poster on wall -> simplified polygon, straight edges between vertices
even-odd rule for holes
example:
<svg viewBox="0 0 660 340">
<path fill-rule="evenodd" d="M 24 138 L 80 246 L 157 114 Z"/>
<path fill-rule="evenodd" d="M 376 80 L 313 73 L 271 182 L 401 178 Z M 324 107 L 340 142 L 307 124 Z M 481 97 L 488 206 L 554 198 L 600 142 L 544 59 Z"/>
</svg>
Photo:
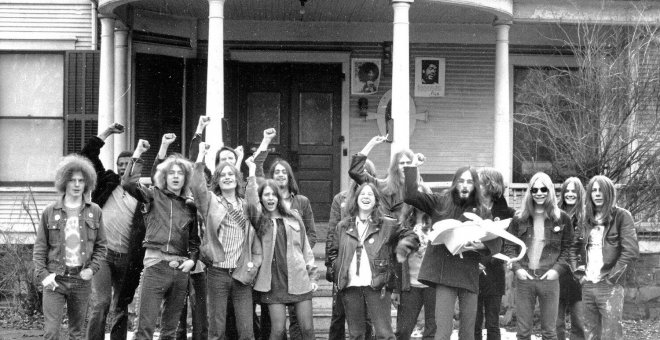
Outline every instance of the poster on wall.
<svg viewBox="0 0 660 340">
<path fill-rule="evenodd" d="M 416 97 L 445 97 L 445 58 L 423 57 L 415 57 L 415 89 L 414 93 Z"/>
<path fill-rule="evenodd" d="M 351 75 L 352 89 L 351 93 L 354 95 L 368 95 L 377 93 L 381 74 L 381 59 L 358 58 L 352 59 L 351 66 Z"/>
</svg>

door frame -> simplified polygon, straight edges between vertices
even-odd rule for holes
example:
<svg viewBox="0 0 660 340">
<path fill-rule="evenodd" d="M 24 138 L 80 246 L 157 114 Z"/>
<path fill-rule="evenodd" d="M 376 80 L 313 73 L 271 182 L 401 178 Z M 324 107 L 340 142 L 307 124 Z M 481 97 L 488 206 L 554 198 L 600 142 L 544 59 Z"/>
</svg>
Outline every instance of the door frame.
<svg viewBox="0 0 660 340">
<path fill-rule="evenodd" d="M 349 146 L 349 141 L 350 83 L 348 79 L 350 75 L 350 52 L 313 52 L 291 51 L 249 50 L 229 50 L 229 60 L 240 62 L 260 63 L 341 63 L 344 76 L 341 93 L 341 134 L 344 140 L 341 147 L 340 164 L 340 190 L 347 190 L 348 186 Z"/>
</svg>

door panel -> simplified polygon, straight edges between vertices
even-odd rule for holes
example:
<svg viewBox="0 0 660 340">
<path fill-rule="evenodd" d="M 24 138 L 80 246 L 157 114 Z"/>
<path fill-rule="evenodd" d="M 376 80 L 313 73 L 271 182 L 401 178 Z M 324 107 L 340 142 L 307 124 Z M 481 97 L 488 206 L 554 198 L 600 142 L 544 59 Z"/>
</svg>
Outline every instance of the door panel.
<svg viewBox="0 0 660 340">
<path fill-rule="evenodd" d="M 263 129 L 271 127 L 277 128 L 277 136 L 270 145 L 271 153 L 265 164 L 266 172 L 275 158 L 283 158 L 291 164 L 301 193 L 310 198 L 316 221 L 327 221 L 333 196 L 339 191 L 341 115 L 340 111 L 341 99 L 341 64 L 258 64 L 240 63 L 237 79 L 240 83 L 239 100 L 239 142 L 246 146 L 249 154 L 261 143 Z"/>
</svg>

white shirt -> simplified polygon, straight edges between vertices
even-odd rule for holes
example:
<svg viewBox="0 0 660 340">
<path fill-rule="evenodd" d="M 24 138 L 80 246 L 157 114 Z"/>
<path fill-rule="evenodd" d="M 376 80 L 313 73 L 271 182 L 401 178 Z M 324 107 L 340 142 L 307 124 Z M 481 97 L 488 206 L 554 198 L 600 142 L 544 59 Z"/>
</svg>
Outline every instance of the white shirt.
<svg viewBox="0 0 660 340">
<path fill-rule="evenodd" d="M 349 268 L 349 279 L 348 286 L 359 287 L 371 285 L 372 276 L 369 257 L 364 247 L 361 248 L 359 275 L 357 275 L 357 252 L 360 249 L 357 249 L 351 261 Z M 363 223 L 358 219 L 356 217 L 356 228 L 360 244 L 364 244 L 369 225 L 369 223 Z"/>
<path fill-rule="evenodd" d="M 593 227 L 590 232 L 588 240 L 587 255 L 587 261 L 585 275 L 585 280 L 595 283 L 600 281 L 604 278 L 601 274 L 601 270 L 603 266 L 603 240 L 604 226 L 600 224 Z"/>
</svg>

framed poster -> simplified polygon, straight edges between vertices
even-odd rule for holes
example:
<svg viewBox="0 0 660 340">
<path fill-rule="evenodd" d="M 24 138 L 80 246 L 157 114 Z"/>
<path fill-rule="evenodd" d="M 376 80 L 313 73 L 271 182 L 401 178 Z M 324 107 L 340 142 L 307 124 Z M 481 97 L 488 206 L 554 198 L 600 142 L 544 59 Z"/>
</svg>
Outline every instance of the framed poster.
<svg viewBox="0 0 660 340">
<path fill-rule="evenodd" d="M 441 97 L 445 96 L 445 58 L 423 57 L 415 57 L 415 89 L 414 93 L 416 97 Z"/>
<path fill-rule="evenodd" d="M 377 93 L 381 74 L 381 59 L 356 58 L 351 60 L 351 75 L 352 89 L 351 93 L 354 95 L 368 95 Z"/>
</svg>

